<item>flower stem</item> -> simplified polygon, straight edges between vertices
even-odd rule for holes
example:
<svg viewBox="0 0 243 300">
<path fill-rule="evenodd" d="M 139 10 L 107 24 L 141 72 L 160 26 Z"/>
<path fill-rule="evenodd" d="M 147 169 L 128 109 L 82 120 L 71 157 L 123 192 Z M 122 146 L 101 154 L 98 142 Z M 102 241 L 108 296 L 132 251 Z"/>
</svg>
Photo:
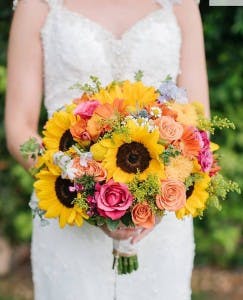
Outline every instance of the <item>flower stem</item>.
<svg viewBox="0 0 243 300">
<path fill-rule="evenodd" d="M 138 259 L 137 255 L 133 255 L 135 256 L 120 256 L 118 257 L 114 256 L 113 267 L 114 270 L 116 266 L 117 267 L 118 273 L 119 275 L 123 275 L 131 273 L 134 271 L 136 271 L 138 268 Z M 118 264 L 117 262 L 118 259 Z"/>
</svg>

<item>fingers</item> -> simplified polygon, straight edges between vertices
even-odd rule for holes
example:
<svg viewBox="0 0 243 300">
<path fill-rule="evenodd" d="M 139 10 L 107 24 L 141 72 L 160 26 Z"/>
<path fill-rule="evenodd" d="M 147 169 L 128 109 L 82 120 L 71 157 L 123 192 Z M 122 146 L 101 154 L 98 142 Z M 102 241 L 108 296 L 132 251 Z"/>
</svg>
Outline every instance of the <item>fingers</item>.
<svg viewBox="0 0 243 300">
<path fill-rule="evenodd" d="M 121 240 L 125 240 L 130 238 L 134 236 L 135 235 L 137 231 L 134 229 L 118 229 L 118 230 L 111 232 L 110 231 L 110 236 L 115 239 Z"/>
<path fill-rule="evenodd" d="M 153 230 L 151 229 L 142 229 L 140 232 L 131 239 L 131 243 L 133 244 L 137 243 L 141 240 Z"/>
</svg>

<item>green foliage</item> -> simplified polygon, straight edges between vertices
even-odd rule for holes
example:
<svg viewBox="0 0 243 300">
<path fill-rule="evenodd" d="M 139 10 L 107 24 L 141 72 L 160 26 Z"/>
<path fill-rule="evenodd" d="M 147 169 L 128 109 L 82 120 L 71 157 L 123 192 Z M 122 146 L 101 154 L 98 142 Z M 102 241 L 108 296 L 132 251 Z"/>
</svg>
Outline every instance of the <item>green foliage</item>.
<svg viewBox="0 0 243 300">
<path fill-rule="evenodd" d="M 101 87 L 101 83 L 98 77 L 94 76 L 90 76 L 91 83 L 87 83 L 83 84 L 77 83 L 73 85 L 70 89 L 77 89 L 84 92 L 88 94 L 92 94 L 97 93 L 100 91 Z"/>
<path fill-rule="evenodd" d="M 120 220 L 113 220 L 109 218 L 104 219 L 106 220 L 106 224 L 109 230 L 112 231 L 116 230 L 118 227 L 120 222 L 118 221 Z"/>
<path fill-rule="evenodd" d="M 85 175 L 83 176 L 77 180 L 77 183 L 80 184 L 85 187 L 85 195 L 86 197 L 90 195 L 93 195 L 94 193 L 95 188 L 95 184 L 94 177 L 89 175 Z"/>
<path fill-rule="evenodd" d="M 81 194 L 80 192 L 79 197 L 76 198 L 71 202 L 76 205 L 81 209 L 86 211 L 89 207 L 87 202 L 87 198 L 86 194 L 82 193 Z"/>
<path fill-rule="evenodd" d="M 125 214 L 121 219 L 121 222 L 128 227 L 134 227 L 134 222 L 133 224 L 131 213 L 129 213 Z"/>
<path fill-rule="evenodd" d="M 173 145 L 169 145 L 163 152 L 160 156 L 160 157 L 162 160 L 164 164 L 165 165 L 169 165 L 170 161 L 171 156 L 172 157 L 174 158 L 179 155 L 180 155 L 181 152 L 174 147 Z"/>
<path fill-rule="evenodd" d="M 221 162 L 225 176 L 239 183 L 243 189 L 243 158 L 242 154 L 243 150 L 243 72 L 243 49 L 242 45 L 243 33 L 243 12 L 241 7 L 208 7 L 208 1 L 201 1 L 201 8 L 204 26 L 208 71 L 209 78 L 212 115 L 218 115 L 223 118 L 227 116 L 236 126 L 236 130 L 215 131 L 214 138 L 215 142 L 222 145 L 220 152 L 222 157 Z M 7 152 L 3 122 L 4 101 L 6 84 L 6 52 L 9 28 L 12 12 L 12 1 L 0 1 L 0 132 L 0 180 L 1 184 L 0 197 L 0 232 L 4 232 L 7 237 L 16 242 L 30 239 L 30 211 L 27 204 L 32 190 L 32 178 L 19 166 L 13 160 Z M 222 209 L 220 213 L 215 209 L 210 209 L 201 220 L 195 220 L 195 236 L 197 247 L 196 264 L 213 264 L 225 266 L 243 266 L 243 250 L 242 246 L 243 226 L 243 208 L 242 196 L 230 192 L 226 200 L 222 202 Z M 42 109 L 40 127 L 42 126 L 46 118 L 46 112 Z M 100 225 L 104 223 L 104 218 L 100 218 Z"/>
<path fill-rule="evenodd" d="M 29 159 L 27 158 L 35 159 L 37 158 L 39 153 L 40 153 L 40 145 L 37 140 L 36 138 L 30 138 L 30 139 L 20 146 L 20 150 L 21 154 L 22 155 L 24 159 Z"/>
<path fill-rule="evenodd" d="M 241 192 L 239 185 L 235 182 L 230 181 L 232 180 L 227 180 L 220 174 L 216 174 L 212 179 L 207 190 L 209 194 L 209 198 L 208 201 L 209 205 L 216 207 L 220 211 L 222 207 L 220 203 L 220 200 L 225 200 L 229 192 L 237 192 L 239 195 Z"/>
<path fill-rule="evenodd" d="M 129 189 L 134 196 L 138 203 L 139 202 L 149 201 L 153 202 L 155 196 L 160 193 L 160 183 L 158 177 L 155 175 L 149 175 L 146 180 L 142 181 L 138 180 L 138 176 L 135 176 L 133 180 L 129 183 Z"/>
<path fill-rule="evenodd" d="M 187 191 L 191 186 L 193 186 L 195 182 L 196 182 L 202 178 L 202 177 L 203 176 L 198 173 L 195 173 L 191 174 L 187 179 L 186 177 L 185 183 Z"/>
<path fill-rule="evenodd" d="M 144 75 L 143 71 L 139 70 L 135 73 L 134 79 L 136 80 L 134 81 L 141 81 Z"/>
<path fill-rule="evenodd" d="M 198 121 L 198 125 L 199 129 L 206 131 L 208 131 L 212 134 L 214 134 L 216 129 L 220 129 L 221 130 L 225 128 L 228 128 L 235 129 L 235 126 L 233 122 L 232 122 L 227 118 L 221 118 L 217 116 L 214 116 L 211 120 L 204 118 L 200 118 Z"/>
</svg>

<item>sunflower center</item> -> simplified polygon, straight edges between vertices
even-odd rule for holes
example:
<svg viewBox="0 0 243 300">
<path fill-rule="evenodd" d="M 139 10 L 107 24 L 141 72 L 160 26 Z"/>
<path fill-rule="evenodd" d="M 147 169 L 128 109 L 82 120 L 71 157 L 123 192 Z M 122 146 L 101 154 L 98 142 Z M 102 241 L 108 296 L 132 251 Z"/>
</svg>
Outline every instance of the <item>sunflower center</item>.
<svg viewBox="0 0 243 300">
<path fill-rule="evenodd" d="M 132 142 L 130 143 L 126 143 L 120 146 L 118 150 L 116 164 L 117 162 L 117 166 L 121 168 L 124 172 L 131 173 L 137 173 L 137 171 L 142 172 L 148 168 L 151 158 L 149 153 L 146 147 L 141 143 L 136 142 Z"/>
<path fill-rule="evenodd" d="M 187 189 L 186 194 L 187 199 L 191 196 L 194 190 L 195 183 L 194 183 Z"/>
<path fill-rule="evenodd" d="M 60 140 L 59 146 L 59 150 L 64 152 L 69 150 L 69 149 L 74 143 L 74 141 L 71 133 L 69 129 L 65 131 L 62 136 Z"/>
<path fill-rule="evenodd" d="M 61 178 L 61 176 L 59 176 L 56 180 L 55 185 L 55 189 L 57 197 L 62 204 L 68 208 L 73 208 L 74 206 L 75 205 L 71 202 L 77 197 L 77 192 L 70 192 L 69 188 L 72 184 L 70 180 Z"/>
</svg>

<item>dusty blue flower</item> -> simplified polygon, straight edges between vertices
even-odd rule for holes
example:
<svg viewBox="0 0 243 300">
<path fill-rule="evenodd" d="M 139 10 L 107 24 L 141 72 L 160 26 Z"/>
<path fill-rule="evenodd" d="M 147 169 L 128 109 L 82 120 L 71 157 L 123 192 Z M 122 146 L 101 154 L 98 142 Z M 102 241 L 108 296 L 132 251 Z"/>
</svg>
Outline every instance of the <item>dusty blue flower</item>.
<svg viewBox="0 0 243 300">
<path fill-rule="evenodd" d="M 164 81 L 160 86 L 158 90 L 160 94 L 160 96 L 158 100 L 161 103 L 163 103 L 167 101 L 174 100 L 179 103 L 187 103 L 188 101 L 186 90 L 184 88 L 180 88 L 171 80 L 166 80 L 168 81 Z"/>
</svg>

